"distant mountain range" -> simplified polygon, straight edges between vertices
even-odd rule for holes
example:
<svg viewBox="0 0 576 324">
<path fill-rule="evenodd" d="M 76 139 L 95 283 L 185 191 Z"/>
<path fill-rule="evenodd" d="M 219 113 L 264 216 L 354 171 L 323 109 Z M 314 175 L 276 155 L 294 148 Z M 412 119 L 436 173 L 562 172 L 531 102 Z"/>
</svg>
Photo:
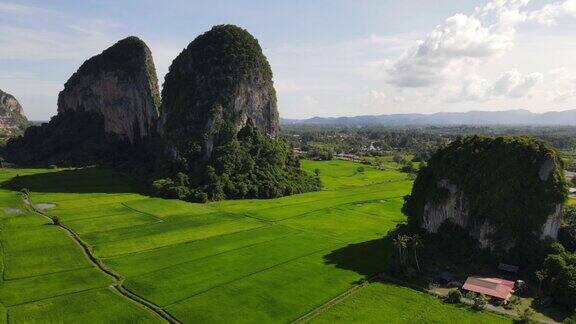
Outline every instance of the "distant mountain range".
<svg viewBox="0 0 576 324">
<path fill-rule="evenodd" d="M 378 115 L 370 115 L 350 117 L 315 117 L 307 119 L 281 119 L 281 124 L 288 125 L 292 124 L 297 125 L 346 125 L 350 126 L 371 125 L 396 126 L 425 125 L 516 125 L 555 126 L 576 126 L 576 109 L 571 110 L 540 113 L 533 113 L 527 110 L 521 109 L 516 110 L 496 111 L 443 112 L 431 114 L 400 114 Z"/>
</svg>

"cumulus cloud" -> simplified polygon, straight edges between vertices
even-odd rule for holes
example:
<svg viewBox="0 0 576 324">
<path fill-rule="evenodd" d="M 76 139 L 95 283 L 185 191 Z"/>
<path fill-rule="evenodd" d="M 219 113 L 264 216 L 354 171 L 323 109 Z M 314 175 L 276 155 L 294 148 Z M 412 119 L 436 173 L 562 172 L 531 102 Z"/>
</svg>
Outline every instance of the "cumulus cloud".
<svg viewBox="0 0 576 324">
<path fill-rule="evenodd" d="M 510 50 L 514 44 L 515 24 L 525 20 L 527 15 L 520 10 L 527 4 L 527 0 L 496 0 L 490 2 L 483 7 L 478 7 L 473 15 L 457 14 L 447 18 L 443 24 L 437 27 L 423 40 L 404 54 L 393 66 L 390 70 L 390 83 L 400 87 L 426 87 L 444 83 L 451 79 L 459 77 L 470 67 Z"/>
<path fill-rule="evenodd" d="M 499 98 L 522 98 L 529 97 L 537 86 L 543 82 L 544 77 L 542 73 L 535 73 L 523 74 L 516 70 L 511 70 L 503 73 L 492 83 L 485 79 L 477 75 L 473 75 L 463 81 L 461 86 L 456 88 L 457 95 L 450 97 L 446 100 L 452 102 L 465 101 L 484 101 Z"/>
<path fill-rule="evenodd" d="M 513 98 L 519 98 L 528 96 L 535 87 L 543 81 L 543 77 L 542 73 L 531 73 L 523 76 L 518 70 L 512 70 L 504 73 L 495 81 L 491 89 L 491 94 L 498 96 L 507 96 Z"/>
<path fill-rule="evenodd" d="M 569 16 L 576 17 L 576 0 L 567 0 L 563 2 L 557 2 L 545 5 L 545 6 L 538 10 L 531 12 L 529 16 L 530 19 L 549 26 L 555 25 L 557 23 L 557 19 L 564 16 Z"/>
</svg>

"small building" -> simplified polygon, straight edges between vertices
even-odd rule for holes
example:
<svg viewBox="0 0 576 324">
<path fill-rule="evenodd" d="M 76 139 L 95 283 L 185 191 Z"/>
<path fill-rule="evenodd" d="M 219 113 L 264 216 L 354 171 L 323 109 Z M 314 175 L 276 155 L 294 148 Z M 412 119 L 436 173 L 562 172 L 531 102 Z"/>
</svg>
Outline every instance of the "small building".
<svg viewBox="0 0 576 324">
<path fill-rule="evenodd" d="M 512 281 L 496 278 L 491 278 L 475 277 L 473 276 L 468 278 L 462 288 L 462 289 L 485 295 L 497 299 L 501 300 L 506 301 L 511 297 L 515 283 Z"/>
</svg>

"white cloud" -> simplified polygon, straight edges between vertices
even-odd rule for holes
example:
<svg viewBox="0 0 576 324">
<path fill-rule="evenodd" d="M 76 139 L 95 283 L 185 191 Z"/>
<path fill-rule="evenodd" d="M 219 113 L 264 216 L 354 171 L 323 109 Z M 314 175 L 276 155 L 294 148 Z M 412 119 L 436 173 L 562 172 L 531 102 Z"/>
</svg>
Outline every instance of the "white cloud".
<svg viewBox="0 0 576 324">
<path fill-rule="evenodd" d="M 514 45 L 515 25 L 526 19 L 526 14 L 519 10 L 527 4 L 527 0 L 494 0 L 483 7 L 477 8 L 475 14 L 471 15 L 457 14 L 450 17 L 441 25 L 437 27 L 422 41 L 399 58 L 390 70 L 390 83 L 399 87 L 427 87 L 442 84 L 469 74 L 470 69 L 511 49 Z"/>
<path fill-rule="evenodd" d="M 572 99 L 576 99 L 576 74 L 572 73 L 566 68 L 559 68 L 549 71 L 549 77 L 552 81 L 553 87 L 548 93 L 548 97 L 555 103 L 563 103 Z"/>
<path fill-rule="evenodd" d="M 30 15 L 44 13 L 54 14 L 54 11 L 38 7 L 30 6 L 7 2 L 0 2 L 0 13 L 14 15 Z"/>
<path fill-rule="evenodd" d="M 557 19 L 564 16 L 569 16 L 576 17 L 576 0 L 567 0 L 563 2 L 557 2 L 545 5 L 544 7 L 538 10 L 533 11 L 529 14 L 530 19 L 549 26 L 556 25 L 557 23 Z"/>
</svg>

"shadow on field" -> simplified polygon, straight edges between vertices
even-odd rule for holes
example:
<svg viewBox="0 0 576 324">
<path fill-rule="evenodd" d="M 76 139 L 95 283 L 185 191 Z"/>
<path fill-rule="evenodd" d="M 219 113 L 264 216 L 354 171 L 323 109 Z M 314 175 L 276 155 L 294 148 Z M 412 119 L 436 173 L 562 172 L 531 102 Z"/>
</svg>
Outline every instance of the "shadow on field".
<svg viewBox="0 0 576 324">
<path fill-rule="evenodd" d="M 74 169 L 20 176 L 17 176 L 5 182 L 0 185 L 3 189 L 18 190 L 25 188 L 33 192 L 70 193 L 130 193 L 137 192 L 137 185 L 130 177 L 110 170 L 95 168 L 83 168 L 81 169 Z"/>
<path fill-rule="evenodd" d="M 369 277 L 377 273 L 385 271 L 388 265 L 388 261 L 392 254 L 392 245 L 390 241 L 384 238 L 358 243 L 350 244 L 342 248 L 335 250 L 324 256 L 325 264 L 335 265 L 338 268 L 354 271 L 366 277 Z"/>
</svg>

